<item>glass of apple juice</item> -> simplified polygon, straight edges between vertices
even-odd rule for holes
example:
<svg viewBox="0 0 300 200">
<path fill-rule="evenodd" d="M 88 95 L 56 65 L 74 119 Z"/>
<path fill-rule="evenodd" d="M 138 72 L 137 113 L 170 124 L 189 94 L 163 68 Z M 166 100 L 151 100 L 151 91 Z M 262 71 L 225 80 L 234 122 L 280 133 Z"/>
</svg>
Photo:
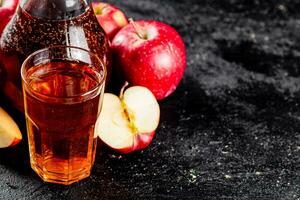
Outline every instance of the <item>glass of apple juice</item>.
<svg viewBox="0 0 300 200">
<path fill-rule="evenodd" d="M 25 110 L 29 147 L 31 167 L 44 181 L 49 182 L 67 185 L 78 181 L 89 176 L 94 162 L 97 143 L 97 138 L 94 129 L 97 118 L 101 110 L 105 84 L 106 72 L 106 68 L 101 60 L 94 54 L 86 50 L 80 48 L 67 46 L 54 46 L 37 51 L 30 55 L 23 63 L 21 70 Z"/>
</svg>

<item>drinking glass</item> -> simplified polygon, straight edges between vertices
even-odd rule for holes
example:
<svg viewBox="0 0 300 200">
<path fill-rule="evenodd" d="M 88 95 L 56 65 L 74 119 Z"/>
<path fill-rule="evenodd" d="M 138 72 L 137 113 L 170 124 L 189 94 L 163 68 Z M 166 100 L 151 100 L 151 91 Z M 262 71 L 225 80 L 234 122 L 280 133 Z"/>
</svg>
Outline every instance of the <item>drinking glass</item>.
<svg viewBox="0 0 300 200">
<path fill-rule="evenodd" d="M 29 147 L 31 167 L 44 181 L 68 185 L 78 181 L 89 176 L 94 161 L 97 143 L 96 135 L 94 132 L 96 122 L 101 110 L 105 84 L 106 72 L 106 68 L 101 60 L 94 54 L 84 49 L 68 46 L 54 46 L 37 51 L 30 55 L 24 62 L 22 66 L 21 71 L 25 110 Z"/>
</svg>

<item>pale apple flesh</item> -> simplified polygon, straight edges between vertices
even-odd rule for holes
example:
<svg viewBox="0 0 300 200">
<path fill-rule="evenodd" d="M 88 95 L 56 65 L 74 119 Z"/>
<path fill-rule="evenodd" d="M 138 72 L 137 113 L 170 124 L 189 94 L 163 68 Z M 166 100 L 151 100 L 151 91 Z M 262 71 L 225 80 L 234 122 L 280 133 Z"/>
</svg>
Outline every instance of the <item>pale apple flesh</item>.
<svg viewBox="0 0 300 200">
<path fill-rule="evenodd" d="M 13 146 L 19 143 L 22 139 L 22 135 L 17 125 L 11 117 L 1 108 L 0 109 L 0 148 L 4 148 Z"/>
<path fill-rule="evenodd" d="M 101 140 L 110 147 L 123 153 L 127 153 L 145 148 L 150 144 L 155 134 L 155 131 L 159 123 L 160 111 L 159 106 L 154 96 L 146 87 L 135 86 L 126 90 L 123 95 L 119 97 L 113 94 L 105 93 L 104 97 L 102 110 L 96 125 L 96 130 Z"/>
<path fill-rule="evenodd" d="M 159 121 L 159 112 L 160 114 L 159 106 L 153 94 L 147 88 L 139 86 L 136 86 L 129 88 L 125 91 L 124 95 L 123 100 L 126 105 L 127 111 L 134 124 L 138 130 L 139 133 L 149 133 L 153 131 L 157 128 Z"/>
<path fill-rule="evenodd" d="M 96 125 L 97 131 L 102 141 L 110 146 L 115 149 L 122 149 L 133 145 L 133 139 L 131 131 L 128 125 L 128 122 L 123 109 L 121 101 L 118 96 L 108 93 L 104 93 L 103 105 L 102 110 Z"/>
</svg>

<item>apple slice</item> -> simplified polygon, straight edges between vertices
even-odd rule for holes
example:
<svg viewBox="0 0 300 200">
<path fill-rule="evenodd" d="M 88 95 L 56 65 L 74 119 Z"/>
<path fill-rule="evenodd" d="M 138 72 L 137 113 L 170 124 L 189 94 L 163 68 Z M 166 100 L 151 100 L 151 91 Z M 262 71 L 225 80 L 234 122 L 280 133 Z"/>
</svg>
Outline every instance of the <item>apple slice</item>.
<svg viewBox="0 0 300 200">
<path fill-rule="evenodd" d="M 107 93 L 104 94 L 103 107 L 96 124 L 96 132 L 102 141 L 112 148 L 122 153 L 127 153 L 145 148 L 150 144 L 155 134 L 155 131 L 159 124 L 160 112 L 159 105 L 155 97 L 150 90 L 145 87 L 138 86 L 130 87 L 124 92 L 126 85 L 122 89 L 119 97 L 113 94 Z"/>
<path fill-rule="evenodd" d="M 0 148 L 2 148 L 14 146 L 20 142 L 22 138 L 21 132 L 20 131 L 17 125 L 11 117 L 1 108 L 0 109 Z"/>
</svg>

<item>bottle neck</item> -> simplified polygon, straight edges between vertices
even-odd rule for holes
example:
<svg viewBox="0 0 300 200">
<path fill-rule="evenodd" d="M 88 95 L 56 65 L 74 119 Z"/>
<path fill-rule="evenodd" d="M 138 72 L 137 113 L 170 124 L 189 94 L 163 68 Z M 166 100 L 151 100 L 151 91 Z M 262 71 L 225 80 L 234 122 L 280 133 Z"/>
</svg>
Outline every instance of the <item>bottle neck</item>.
<svg viewBox="0 0 300 200">
<path fill-rule="evenodd" d="M 89 1 L 85 0 L 21 0 L 20 5 L 21 8 L 31 15 L 35 17 L 50 20 L 64 20 L 72 18 L 78 16 L 82 14 L 88 9 L 89 5 Z"/>
</svg>

